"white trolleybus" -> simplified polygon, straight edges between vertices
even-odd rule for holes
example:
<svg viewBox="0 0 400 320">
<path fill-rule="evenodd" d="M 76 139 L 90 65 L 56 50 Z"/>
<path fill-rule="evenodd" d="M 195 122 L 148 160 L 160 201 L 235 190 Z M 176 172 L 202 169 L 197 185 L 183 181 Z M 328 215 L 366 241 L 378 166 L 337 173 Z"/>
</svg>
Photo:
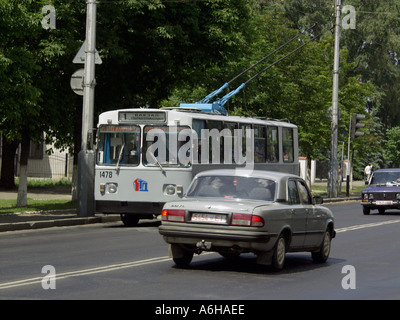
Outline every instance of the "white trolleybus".
<svg viewBox="0 0 400 320">
<path fill-rule="evenodd" d="M 222 168 L 234 168 L 268 170 L 299 174 L 298 149 L 298 129 L 296 125 L 283 121 L 275 121 L 224 115 L 207 112 L 198 109 L 180 107 L 165 109 L 122 109 L 102 113 L 99 117 L 97 136 L 97 149 L 95 171 L 95 193 L 96 211 L 108 214 L 120 214 L 124 224 L 130 226 L 136 225 L 140 219 L 151 219 L 156 215 L 160 215 L 165 202 L 182 198 L 195 174 L 201 171 Z"/>
</svg>

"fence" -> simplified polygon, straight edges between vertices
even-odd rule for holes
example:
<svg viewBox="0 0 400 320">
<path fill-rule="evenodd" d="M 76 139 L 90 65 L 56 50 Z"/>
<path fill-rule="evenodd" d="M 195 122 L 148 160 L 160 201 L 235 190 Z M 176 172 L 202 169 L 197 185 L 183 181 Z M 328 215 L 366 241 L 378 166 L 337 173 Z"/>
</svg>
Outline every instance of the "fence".
<svg viewBox="0 0 400 320">
<path fill-rule="evenodd" d="M 42 159 L 28 159 L 28 177 L 45 178 L 57 179 L 64 178 L 72 178 L 73 170 L 73 157 L 68 154 L 57 153 L 49 155 L 44 154 Z M 15 173 L 18 177 L 19 173 L 19 168 L 17 156 L 16 157 L 15 164 L 17 164 Z"/>
</svg>

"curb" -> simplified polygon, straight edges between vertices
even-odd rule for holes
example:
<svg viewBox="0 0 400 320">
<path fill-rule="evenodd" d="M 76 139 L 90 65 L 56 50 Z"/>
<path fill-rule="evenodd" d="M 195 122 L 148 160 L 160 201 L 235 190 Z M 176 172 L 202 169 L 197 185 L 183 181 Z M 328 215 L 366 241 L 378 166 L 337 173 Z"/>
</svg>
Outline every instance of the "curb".
<svg viewBox="0 0 400 320">
<path fill-rule="evenodd" d="M 0 224 L 0 232 L 11 231 L 40 229 L 44 228 L 57 227 L 71 226 L 111 222 L 120 221 L 120 215 L 111 215 L 113 216 L 95 217 L 83 217 L 63 218 L 52 220 L 43 220 L 26 222 L 8 223 L 4 223 Z"/>
<path fill-rule="evenodd" d="M 361 197 L 360 195 L 356 195 L 354 196 L 347 197 L 333 198 L 323 198 L 323 203 L 322 205 L 326 203 L 334 203 L 338 202 L 353 201 L 357 201 L 357 200 L 361 201 Z"/>
</svg>

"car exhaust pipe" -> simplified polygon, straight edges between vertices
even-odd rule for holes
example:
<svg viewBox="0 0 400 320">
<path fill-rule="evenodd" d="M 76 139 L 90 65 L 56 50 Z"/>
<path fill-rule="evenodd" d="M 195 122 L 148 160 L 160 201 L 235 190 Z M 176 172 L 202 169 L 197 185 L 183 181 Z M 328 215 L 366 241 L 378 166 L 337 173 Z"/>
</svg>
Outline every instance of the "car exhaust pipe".
<svg viewBox="0 0 400 320">
<path fill-rule="evenodd" d="M 211 249 L 212 245 L 212 243 L 211 242 L 207 242 L 204 240 L 202 240 L 196 243 L 196 249 L 195 251 L 198 255 L 199 254 L 203 251 L 209 251 Z"/>
<path fill-rule="evenodd" d="M 230 248 L 231 252 L 239 254 L 244 252 L 244 249 L 237 245 L 235 245 Z"/>
</svg>

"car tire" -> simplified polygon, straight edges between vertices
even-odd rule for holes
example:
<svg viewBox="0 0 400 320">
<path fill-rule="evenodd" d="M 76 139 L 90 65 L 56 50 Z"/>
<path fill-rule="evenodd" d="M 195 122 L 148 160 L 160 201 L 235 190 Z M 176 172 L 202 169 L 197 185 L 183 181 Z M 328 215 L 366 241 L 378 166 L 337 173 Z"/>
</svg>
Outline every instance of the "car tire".
<svg viewBox="0 0 400 320">
<path fill-rule="evenodd" d="M 183 256 L 179 258 L 173 258 L 173 260 L 177 266 L 178 267 L 186 267 L 189 265 L 193 258 L 194 254 L 194 252 L 186 250 L 182 250 L 183 254 Z"/>
<path fill-rule="evenodd" d="M 369 215 L 370 213 L 370 208 L 363 206 L 363 214 L 365 215 Z"/>
<path fill-rule="evenodd" d="M 273 250 L 272 261 L 271 266 L 274 271 L 280 271 L 283 269 L 285 261 L 286 249 L 286 240 L 283 234 L 281 234 L 278 238 L 278 239 Z"/>
<path fill-rule="evenodd" d="M 311 253 L 313 261 L 317 263 L 325 263 L 329 257 L 331 245 L 331 239 L 332 237 L 330 231 L 327 229 L 324 234 L 323 240 L 318 251 L 315 251 Z"/>
</svg>

